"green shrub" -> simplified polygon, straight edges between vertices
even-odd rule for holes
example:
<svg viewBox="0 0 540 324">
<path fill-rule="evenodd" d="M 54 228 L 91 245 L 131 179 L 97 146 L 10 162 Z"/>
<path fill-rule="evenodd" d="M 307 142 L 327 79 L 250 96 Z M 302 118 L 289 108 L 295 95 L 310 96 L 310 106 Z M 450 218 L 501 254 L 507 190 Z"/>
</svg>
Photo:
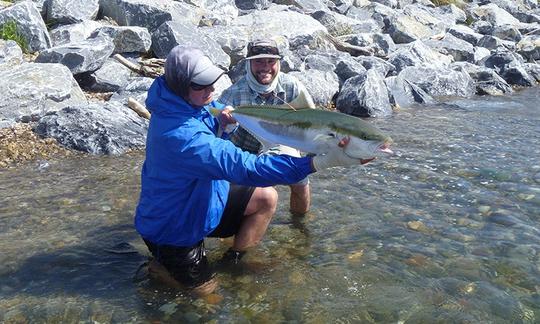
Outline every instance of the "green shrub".
<svg viewBox="0 0 540 324">
<path fill-rule="evenodd" d="M 0 26 L 0 38 L 6 40 L 12 40 L 16 42 L 21 48 L 24 53 L 28 53 L 28 44 L 25 38 L 19 33 L 17 25 L 15 21 L 8 21 Z"/>
<path fill-rule="evenodd" d="M 461 8 L 465 5 L 464 0 L 431 0 L 432 3 L 437 6 L 440 6 L 453 4 L 460 8 Z"/>
</svg>

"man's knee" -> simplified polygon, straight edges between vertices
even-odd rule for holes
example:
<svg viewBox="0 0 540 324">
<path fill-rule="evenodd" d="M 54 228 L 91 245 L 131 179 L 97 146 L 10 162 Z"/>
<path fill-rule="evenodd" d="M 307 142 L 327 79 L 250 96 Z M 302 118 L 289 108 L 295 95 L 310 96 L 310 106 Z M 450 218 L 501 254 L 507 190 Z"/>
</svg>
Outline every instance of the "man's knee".
<svg viewBox="0 0 540 324">
<path fill-rule="evenodd" d="M 252 214 L 257 212 L 261 212 L 265 214 L 270 214 L 271 217 L 275 211 L 277 206 L 278 196 L 277 191 L 272 187 L 259 187 L 255 189 L 246 209 L 246 214 Z"/>
<path fill-rule="evenodd" d="M 278 194 L 276 190 L 272 187 L 264 187 L 266 188 L 261 188 L 263 192 L 262 194 L 261 201 L 262 208 L 272 212 L 272 214 L 274 213 L 277 207 L 278 198 Z"/>
</svg>

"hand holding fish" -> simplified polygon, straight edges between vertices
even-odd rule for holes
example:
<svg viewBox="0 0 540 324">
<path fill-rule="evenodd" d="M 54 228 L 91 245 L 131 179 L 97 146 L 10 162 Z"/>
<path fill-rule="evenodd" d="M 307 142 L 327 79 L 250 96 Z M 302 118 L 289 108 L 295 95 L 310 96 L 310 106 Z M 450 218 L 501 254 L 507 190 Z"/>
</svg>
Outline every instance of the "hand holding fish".
<svg viewBox="0 0 540 324">
<path fill-rule="evenodd" d="M 319 171 L 323 169 L 339 166 L 349 166 L 369 163 L 371 161 L 375 159 L 375 157 L 368 159 L 363 159 L 353 158 L 347 155 L 345 151 L 346 146 L 350 143 L 350 137 L 344 137 L 338 144 L 335 148 L 325 154 L 321 155 L 317 155 L 312 158 L 312 166 L 315 171 Z"/>
<path fill-rule="evenodd" d="M 227 106 L 219 113 L 218 117 L 218 121 L 221 127 L 224 131 L 226 133 L 231 133 L 238 126 L 238 122 L 236 121 L 232 115 L 232 111 L 235 109 L 231 106 Z"/>
</svg>

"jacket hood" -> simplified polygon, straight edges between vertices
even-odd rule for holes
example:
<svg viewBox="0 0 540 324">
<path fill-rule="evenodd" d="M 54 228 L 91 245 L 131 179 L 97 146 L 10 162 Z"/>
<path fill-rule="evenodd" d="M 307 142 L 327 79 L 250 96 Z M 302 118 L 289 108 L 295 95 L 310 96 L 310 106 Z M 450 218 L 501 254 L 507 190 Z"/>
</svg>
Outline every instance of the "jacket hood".
<svg viewBox="0 0 540 324">
<path fill-rule="evenodd" d="M 152 114 L 171 115 L 178 114 L 188 116 L 195 116 L 201 114 L 201 109 L 194 108 L 190 105 L 181 97 L 172 91 L 168 86 L 164 76 L 161 76 L 154 81 L 148 91 L 148 95 L 145 103 L 147 108 Z"/>
</svg>

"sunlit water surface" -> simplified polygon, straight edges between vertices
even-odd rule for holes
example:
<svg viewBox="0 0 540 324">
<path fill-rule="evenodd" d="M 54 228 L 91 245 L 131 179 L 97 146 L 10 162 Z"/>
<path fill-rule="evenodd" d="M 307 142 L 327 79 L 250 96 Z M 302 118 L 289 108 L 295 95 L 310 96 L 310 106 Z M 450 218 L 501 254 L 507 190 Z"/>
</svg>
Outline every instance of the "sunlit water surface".
<svg viewBox="0 0 540 324">
<path fill-rule="evenodd" d="M 89 157 L 58 161 L 41 161 L 0 172 L 0 322 L 98 323 L 117 322 L 296 322 L 319 323 L 339 322 L 386 323 L 540 323 L 540 88 L 533 88 L 505 97 L 488 97 L 448 102 L 444 105 L 404 109 L 389 119 L 369 120 L 394 137 L 396 155 L 358 168 L 336 168 L 311 176 L 313 212 L 303 220 L 294 219 L 288 212 L 288 188 L 280 187 L 280 206 L 263 242 L 247 255 L 241 269 L 219 272 L 220 289 L 206 299 L 197 299 L 159 285 L 148 278 L 145 265 L 149 255 L 132 226 L 134 209 L 137 201 L 142 152 L 115 157 Z M 207 241 L 211 261 L 217 260 L 231 242 Z"/>
</svg>

